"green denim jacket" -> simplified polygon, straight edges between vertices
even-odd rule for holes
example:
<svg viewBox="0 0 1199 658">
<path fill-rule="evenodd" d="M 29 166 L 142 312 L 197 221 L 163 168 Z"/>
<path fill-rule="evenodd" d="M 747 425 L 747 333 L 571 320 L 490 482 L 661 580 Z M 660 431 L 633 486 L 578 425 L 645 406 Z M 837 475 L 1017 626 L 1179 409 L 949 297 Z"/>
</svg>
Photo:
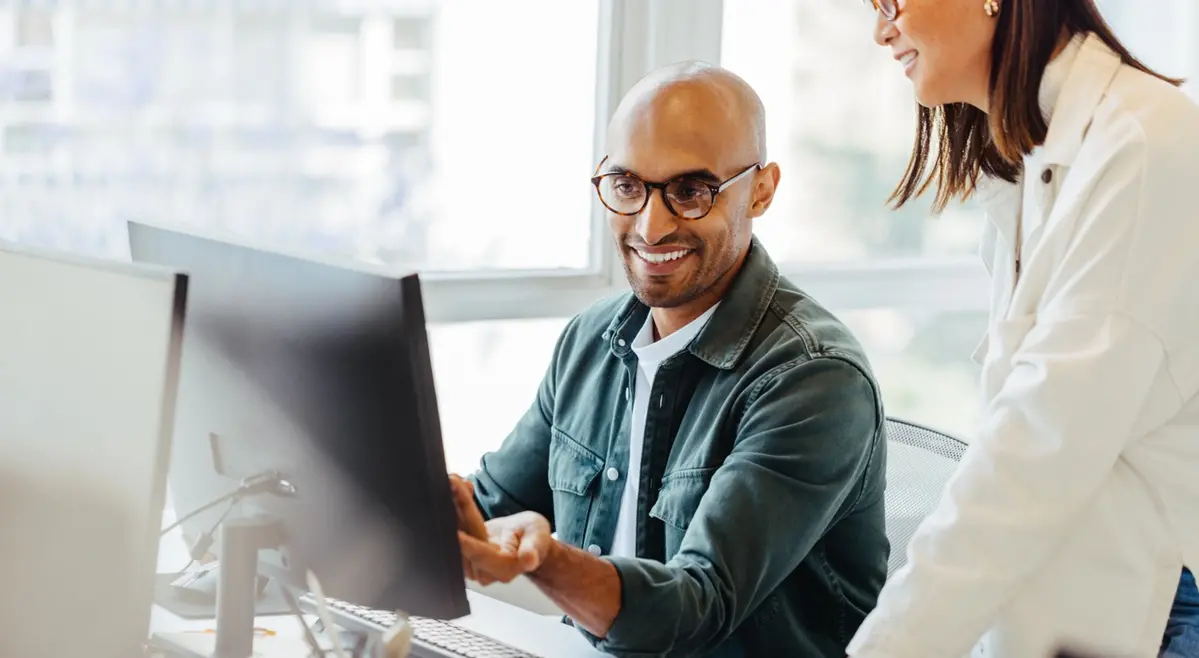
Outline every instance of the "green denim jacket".
<svg viewBox="0 0 1199 658">
<path fill-rule="evenodd" d="M 609 557 L 622 581 L 621 610 L 605 639 L 585 634 L 599 649 L 618 656 L 777 656 L 844 658 L 846 645 L 874 603 L 885 579 L 889 549 L 884 527 L 885 436 L 880 394 L 860 345 L 837 319 L 782 277 L 762 246 L 755 240 L 742 270 L 711 319 L 686 350 L 662 363 L 652 386 L 644 442 L 638 499 L 637 558 Z M 489 519 L 531 509 L 550 519 L 559 540 L 606 556 L 611 545 L 625 483 L 636 358 L 630 347 L 649 310 L 630 294 L 596 304 L 571 321 L 560 338 L 534 403 L 497 452 L 486 454 L 474 479 L 478 504 Z"/>
</svg>

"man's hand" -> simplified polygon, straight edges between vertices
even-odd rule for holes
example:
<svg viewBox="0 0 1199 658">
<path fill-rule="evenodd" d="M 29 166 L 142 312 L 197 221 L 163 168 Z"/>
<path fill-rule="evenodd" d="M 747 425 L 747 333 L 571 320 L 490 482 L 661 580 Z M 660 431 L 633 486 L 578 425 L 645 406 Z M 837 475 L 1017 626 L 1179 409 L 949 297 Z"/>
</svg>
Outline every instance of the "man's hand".
<svg viewBox="0 0 1199 658">
<path fill-rule="evenodd" d="M 481 540 L 464 531 L 458 532 L 465 570 L 468 577 L 484 586 L 497 581 L 506 583 L 521 575 L 536 571 L 545 561 L 555 541 L 552 537 L 549 522 L 542 516 L 534 512 L 523 512 L 510 516 L 486 521 L 487 540 Z"/>
<path fill-rule="evenodd" d="M 459 530 L 479 540 L 487 540 L 488 534 L 482 514 L 475 503 L 473 486 L 470 481 L 453 474 L 449 476 L 453 501 L 457 512 Z"/>
<path fill-rule="evenodd" d="M 553 541 L 548 521 L 542 516 L 530 511 L 485 522 L 475 502 L 473 486 L 470 482 L 456 475 L 450 475 L 450 485 L 458 519 L 459 536 L 464 572 L 467 578 L 486 586 L 496 581 L 508 582 L 519 575 L 533 571 L 541 565 Z"/>
<path fill-rule="evenodd" d="M 528 511 L 484 522 L 475 500 L 472 483 L 452 475 L 450 480 L 459 522 L 458 534 L 464 574 L 469 579 L 485 586 L 497 582 L 507 583 L 521 575 L 529 575 L 532 582 L 581 627 L 599 637 L 605 637 L 620 610 L 622 586 L 619 575 L 613 565 L 586 552 L 559 542 L 553 538 L 549 521 L 537 512 Z"/>
</svg>

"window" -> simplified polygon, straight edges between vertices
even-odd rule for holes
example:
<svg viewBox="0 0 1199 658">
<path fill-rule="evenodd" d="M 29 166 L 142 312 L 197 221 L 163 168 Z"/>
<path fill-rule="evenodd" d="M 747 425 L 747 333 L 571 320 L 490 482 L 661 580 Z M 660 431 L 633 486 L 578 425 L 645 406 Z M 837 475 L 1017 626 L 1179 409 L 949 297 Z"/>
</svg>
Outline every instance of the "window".
<svg viewBox="0 0 1199 658">
<path fill-rule="evenodd" d="M 974 204 L 952 205 L 939 219 L 928 218 L 928 201 L 911 204 L 898 212 L 890 212 L 884 204 L 903 173 L 910 153 L 916 108 L 909 81 L 901 75 L 889 52 L 873 43 L 873 13 L 859 3 L 836 0 L 747 0 L 723 3 L 722 63 L 745 78 L 762 96 L 767 109 L 769 158 L 779 162 L 785 175 L 771 213 L 759 226 L 759 233 L 777 259 L 796 262 L 853 261 L 916 257 L 932 259 L 973 254 L 983 220 Z M 1151 12 L 1133 0 L 1100 0 L 1106 15 L 1135 54 L 1168 75 L 1189 76 L 1199 68 L 1199 10 L 1191 0 L 1165 0 Z"/>
<path fill-rule="evenodd" d="M 15 42 L 17 46 L 24 48 L 34 48 L 49 47 L 53 45 L 53 14 L 47 10 L 32 8 L 24 8 L 19 11 L 16 17 Z"/>
<path fill-rule="evenodd" d="M 1101 10 L 1120 38 L 1134 55 L 1150 67 L 1164 75 L 1187 78 L 1190 82 L 1185 86 L 1194 96 L 1196 88 L 1193 80 L 1199 73 L 1199 5 L 1190 0 L 1161 0 L 1153 5 L 1152 11 L 1146 11 L 1146 5 L 1130 0 L 1098 0 Z"/>
<path fill-rule="evenodd" d="M 596 163 L 596 139 L 613 102 L 642 71 L 611 66 L 614 51 L 634 59 L 645 48 L 612 46 L 626 33 L 609 29 L 616 8 L 599 0 L 434 0 L 384 0 L 368 3 L 315 2 L 42 3 L 42 10 L 0 8 L 0 239 L 121 259 L 127 252 L 124 222 L 131 219 L 194 226 L 284 248 L 386 261 L 422 273 L 450 468 L 471 471 L 484 451 L 495 448 L 532 401 L 564 318 L 611 290 L 610 262 L 588 179 Z"/>
<path fill-rule="evenodd" d="M 982 411 L 978 388 L 979 366 L 973 362 L 972 355 L 986 328 L 987 319 L 985 311 L 948 311 L 932 310 L 924 312 L 891 308 L 880 308 L 843 312 L 841 318 L 862 343 L 868 354 L 882 392 L 886 413 L 890 416 L 925 424 L 966 441 L 971 438 Z"/>
<path fill-rule="evenodd" d="M 449 1 L 389 0 L 362 5 L 339 3 L 86 3 L 74 9 L 1 10 L 0 59 L 0 178 L 0 238 L 119 257 L 124 253 L 124 221 L 131 219 L 188 224 L 292 248 L 380 259 L 423 271 L 502 270 L 593 270 L 600 266 L 593 254 L 592 205 L 586 178 L 594 164 L 600 0 Z"/>
<path fill-rule="evenodd" d="M 607 118 L 622 94 L 647 70 L 688 58 L 719 62 L 746 77 L 767 103 L 770 156 L 785 169 L 778 200 L 757 231 L 786 274 L 857 330 L 874 362 L 891 413 L 961 434 L 969 431 L 975 387 L 970 354 L 981 334 L 987 296 L 985 271 L 973 253 L 984 219 L 969 203 L 933 219 L 919 202 L 893 214 L 884 203 L 908 161 L 915 105 L 908 82 L 871 38 L 871 12 L 851 0 L 459 0 L 146 2 L 91 1 L 84 3 L 10 3 L 0 7 L 0 238 L 93 254 L 125 255 L 124 220 L 190 224 L 288 248 L 359 256 L 422 271 L 450 467 L 468 471 L 483 451 L 494 448 L 532 401 L 562 319 L 626 285 L 589 184 Z M 1167 74 L 1199 78 L 1199 5 L 1192 0 L 1159 0 L 1149 12 L 1138 0 L 1099 0 L 1107 16 L 1135 53 Z"/>
<path fill-rule="evenodd" d="M 440 418 L 446 451 L 447 466 L 450 472 L 470 473 L 477 469 L 480 457 L 486 452 L 496 449 L 535 400 L 540 383 L 547 370 L 557 338 L 567 323 L 566 317 L 549 319 L 436 324 L 429 327 L 430 347 L 439 405 L 443 412 Z"/>
<path fill-rule="evenodd" d="M 975 249 L 982 222 L 981 214 L 971 206 L 951 208 L 938 219 L 929 220 L 927 202 L 914 203 L 895 213 L 884 205 L 907 165 L 913 136 L 915 105 L 909 83 L 888 52 L 873 43 L 871 13 L 860 3 L 841 0 L 750 0 L 725 3 L 722 63 L 746 79 L 761 95 L 767 109 L 769 158 L 779 163 L 784 175 L 772 209 L 758 231 L 777 260 L 813 262 L 970 254 Z"/>
</svg>

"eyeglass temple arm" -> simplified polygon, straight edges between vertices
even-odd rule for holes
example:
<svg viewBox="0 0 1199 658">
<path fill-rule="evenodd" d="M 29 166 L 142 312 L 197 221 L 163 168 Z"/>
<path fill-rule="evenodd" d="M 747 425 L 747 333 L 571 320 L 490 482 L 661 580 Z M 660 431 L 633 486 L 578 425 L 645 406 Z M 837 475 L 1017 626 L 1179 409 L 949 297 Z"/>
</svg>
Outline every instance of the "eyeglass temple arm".
<svg viewBox="0 0 1199 658">
<path fill-rule="evenodd" d="M 761 163 L 755 163 L 738 174 L 729 179 L 715 188 L 716 193 L 722 192 L 730 186 L 752 172 L 754 172 L 762 168 Z"/>
</svg>

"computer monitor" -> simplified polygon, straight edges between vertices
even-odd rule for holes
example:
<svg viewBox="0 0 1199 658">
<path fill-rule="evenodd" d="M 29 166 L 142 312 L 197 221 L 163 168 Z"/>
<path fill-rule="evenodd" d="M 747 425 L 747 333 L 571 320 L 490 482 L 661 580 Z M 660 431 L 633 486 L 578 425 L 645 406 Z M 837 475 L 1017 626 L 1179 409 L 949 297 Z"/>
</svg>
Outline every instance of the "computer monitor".
<svg viewBox="0 0 1199 658">
<path fill-rule="evenodd" d="M 377 608 L 394 609 L 429 618 L 456 618 L 469 613 L 457 536 L 457 521 L 447 477 L 418 277 L 396 276 L 378 267 L 355 263 L 332 264 L 201 235 L 130 222 L 130 249 L 134 260 L 176 267 L 190 275 L 187 336 L 184 343 L 175 437 L 178 458 L 172 465 L 170 480 L 179 512 L 196 508 L 233 485 L 229 478 L 215 492 L 209 485 L 214 465 L 231 479 L 276 470 L 297 489 L 294 497 L 257 496 L 247 506 L 281 519 L 287 542 L 282 557 L 293 586 L 303 587 L 310 568 L 329 596 Z"/>
<path fill-rule="evenodd" d="M 186 276 L 159 268 L 105 262 L 0 243 L 0 503 L 0 656 L 93 656 L 109 658 L 141 655 L 149 630 L 153 583 L 166 484 L 187 288 Z"/>
</svg>

